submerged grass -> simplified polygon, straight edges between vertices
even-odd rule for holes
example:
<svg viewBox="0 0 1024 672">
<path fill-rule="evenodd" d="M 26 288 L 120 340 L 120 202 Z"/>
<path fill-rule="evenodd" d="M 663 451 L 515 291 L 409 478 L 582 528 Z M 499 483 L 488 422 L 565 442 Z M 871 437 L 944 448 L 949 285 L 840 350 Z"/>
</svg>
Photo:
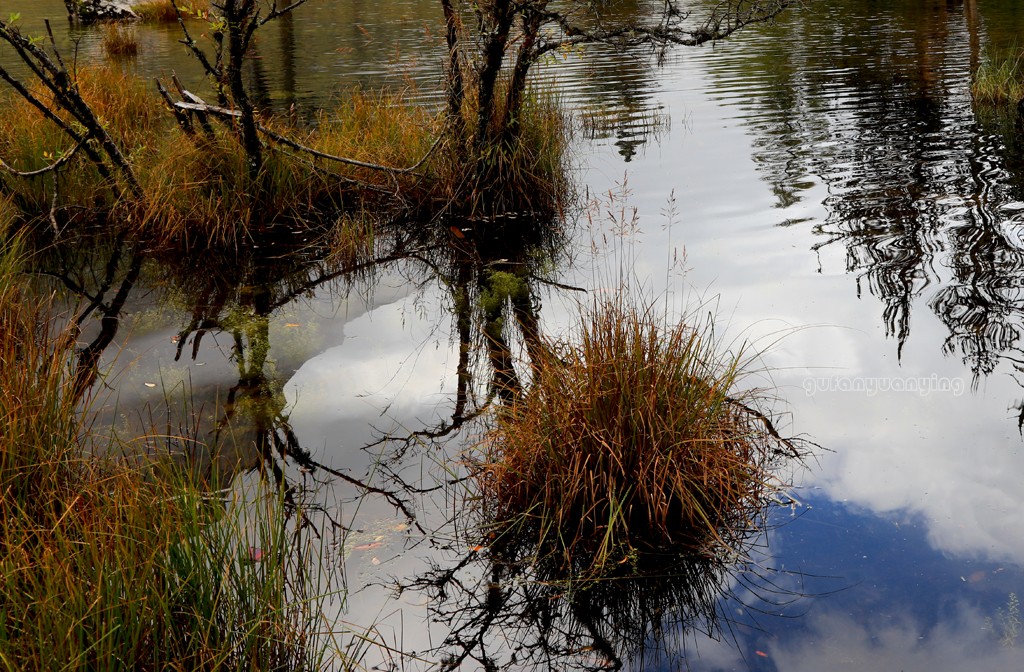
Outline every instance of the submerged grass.
<svg viewBox="0 0 1024 672">
<path fill-rule="evenodd" d="M 46 297 L 33 294 L 21 279 L 18 245 L 6 238 L 0 258 L 0 491 L 0 668 L 12 670 L 52 669 L 71 670 L 282 670 L 319 669 L 321 649 L 311 626 L 317 603 L 304 601 L 293 580 L 303 567 L 294 565 L 296 540 L 286 519 L 286 502 L 273 487 L 264 493 L 254 521 L 243 522 L 233 503 L 202 489 L 175 472 L 159 473 L 85 455 L 80 447 L 89 429 L 76 403 L 70 370 L 74 330 L 55 326 Z"/>
<path fill-rule="evenodd" d="M 534 366 L 532 387 L 501 415 L 485 443 L 487 458 L 481 477 L 497 549 L 532 538 L 538 557 L 575 576 L 603 576 L 620 565 L 638 563 L 637 557 L 687 554 L 695 558 L 736 554 L 759 520 L 765 497 L 779 487 L 769 469 L 781 453 L 790 454 L 794 448 L 776 433 L 767 418 L 749 406 L 757 400 L 732 397 L 734 387 L 743 370 L 743 355 L 721 356 L 711 325 L 664 327 L 652 308 L 639 309 L 620 299 L 598 303 L 586 314 L 578 342 L 549 343 L 540 363 Z"/>
<path fill-rule="evenodd" d="M 975 102 L 990 105 L 999 105 L 1016 104 L 1024 99 L 1024 53 L 1014 45 L 1002 53 L 986 55 L 974 76 L 971 89 Z"/>
</svg>

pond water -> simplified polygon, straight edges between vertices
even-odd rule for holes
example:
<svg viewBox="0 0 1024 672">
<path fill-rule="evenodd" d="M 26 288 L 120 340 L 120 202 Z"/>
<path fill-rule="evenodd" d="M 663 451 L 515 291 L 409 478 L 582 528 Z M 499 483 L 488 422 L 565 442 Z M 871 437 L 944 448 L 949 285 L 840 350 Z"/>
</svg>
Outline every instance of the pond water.
<svg viewBox="0 0 1024 672">
<path fill-rule="evenodd" d="M 1024 291 L 1024 164 L 1019 119 L 980 110 L 971 102 L 970 79 L 987 52 L 1011 44 L 1024 19 L 1015 2 L 838 0 L 805 3 L 777 22 L 713 47 L 675 52 L 658 68 L 645 55 L 593 52 L 548 65 L 543 72 L 588 130 L 577 135 L 573 163 L 584 208 L 543 276 L 562 285 L 607 292 L 625 273 L 635 290 L 680 313 L 702 301 L 722 317 L 723 343 L 750 341 L 761 349 L 763 370 L 747 382 L 773 389 L 789 430 L 823 446 L 795 476 L 794 496 L 741 571 L 723 579 L 725 627 L 711 638 L 683 600 L 661 602 L 664 632 L 621 632 L 616 651 L 628 669 L 759 670 L 1010 670 L 1024 667 L 1017 598 L 1024 590 L 1024 443 L 1021 439 Z M 223 450 L 218 459 L 257 464 L 251 435 L 294 441 L 317 462 L 380 489 L 395 490 L 423 527 L 417 529 L 387 497 L 332 478 L 329 492 L 339 515 L 354 531 L 339 552 L 349 593 L 336 618 L 348 628 L 363 629 L 395 650 L 367 654 L 368 669 L 431 669 L 453 650 L 444 642 L 454 624 L 480 623 L 487 592 L 439 598 L 412 585 L 435 565 L 481 579 L 487 568 L 466 566 L 456 485 L 431 489 L 452 479 L 460 452 L 481 428 L 473 423 L 448 431 L 459 410 L 460 333 L 452 316 L 452 278 L 438 278 L 437 265 L 406 257 L 338 278 L 313 248 L 283 269 L 255 252 L 220 279 L 205 260 L 175 271 L 147 260 L 124 303 L 122 327 L 103 356 L 110 414 L 120 431 L 163 422 L 166 399 L 202 410 L 218 428 L 235 425 L 234 452 Z M 432 1 L 313 3 L 262 38 L 260 76 L 268 108 L 308 110 L 351 84 L 408 84 L 426 104 L 437 100 L 439 10 Z M 480 627 L 501 669 L 602 668 L 612 664 L 606 653 L 584 643 L 554 659 L 524 608 Z M 176 69 L 200 89 L 198 72 L 177 54 L 173 29 L 147 29 L 139 69 L 152 76 Z M 535 285 L 544 332 L 557 335 L 572 325 L 578 293 L 547 283 Z M 55 262 L 67 272 L 99 279 L 116 247 L 100 243 Z M 29 26 L 43 15 L 60 18 L 61 2 L 8 3 Z M 73 35 L 85 58 L 99 58 L 95 32 Z M 237 356 L 234 333 L 250 344 L 249 355 Z M 284 400 L 266 409 L 267 387 Z M 301 479 L 307 468 L 290 462 L 285 468 Z M 263 409 L 245 422 L 246 403 Z"/>
</svg>

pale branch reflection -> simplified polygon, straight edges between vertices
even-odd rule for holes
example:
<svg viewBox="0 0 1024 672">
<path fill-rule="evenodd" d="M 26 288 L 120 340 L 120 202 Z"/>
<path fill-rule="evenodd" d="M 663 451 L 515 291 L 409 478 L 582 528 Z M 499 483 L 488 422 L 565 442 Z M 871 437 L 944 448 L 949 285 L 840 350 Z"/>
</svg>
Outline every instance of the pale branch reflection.
<svg viewBox="0 0 1024 672">
<path fill-rule="evenodd" d="M 443 288 L 453 323 L 452 332 L 458 354 L 454 403 L 451 414 L 437 425 L 403 433 L 381 432 L 379 437 L 362 448 L 366 450 L 388 447 L 386 465 L 401 464 L 411 449 L 424 444 L 440 445 L 456 437 L 463 427 L 482 417 L 494 403 L 509 404 L 523 391 L 523 380 L 516 367 L 528 369 L 539 361 L 538 352 L 542 346 L 540 320 L 541 301 L 538 284 L 564 291 L 585 291 L 544 278 L 544 269 L 555 268 L 558 257 L 564 253 L 565 232 L 559 219 L 517 215 L 486 220 L 452 220 L 418 230 L 407 258 L 412 263 L 411 280 L 420 287 L 435 284 Z M 520 343 L 527 354 L 524 362 L 515 352 Z M 487 383 L 481 388 L 477 381 L 486 377 Z"/>
</svg>

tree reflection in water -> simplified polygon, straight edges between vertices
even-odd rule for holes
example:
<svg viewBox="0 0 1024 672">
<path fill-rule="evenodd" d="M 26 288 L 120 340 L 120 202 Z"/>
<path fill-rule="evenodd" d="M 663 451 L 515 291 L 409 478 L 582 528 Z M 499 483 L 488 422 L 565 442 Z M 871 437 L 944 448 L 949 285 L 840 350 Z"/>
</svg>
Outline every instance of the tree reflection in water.
<svg viewBox="0 0 1024 672">
<path fill-rule="evenodd" d="M 978 382 L 1002 365 L 1018 376 L 1024 359 L 1024 302 L 1019 290 L 1024 269 L 1024 242 L 1018 234 L 1024 190 L 1024 167 L 1019 120 L 1015 110 L 1001 112 L 975 103 L 970 94 L 972 79 L 987 50 L 999 51 L 1016 38 L 1019 18 L 1010 4 L 954 1 L 929 5 L 900 1 L 881 9 L 866 0 L 846 0 L 832 9 L 842 12 L 848 31 L 835 32 L 835 22 L 815 12 L 793 12 L 786 17 L 786 34 L 796 39 L 759 43 L 762 48 L 742 51 L 742 69 L 758 61 L 766 74 L 748 87 L 742 103 L 753 108 L 744 115 L 755 138 L 755 157 L 761 174 L 778 196 L 777 208 L 788 209 L 805 199 L 817 182 L 827 188 L 825 220 L 813 224 L 820 241 L 811 248 L 818 252 L 842 245 L 846 272 L 856 276 L 856 295 L 871 294 L 882 303 L 881 317 L 888 336 L 894 339 L 899 358 L 908 342 L 914 309 L 926 304 L 948 328 L 944 352 L 960 356 Z M 727 73 L 740 66 L 724 61 L 708 61 L 709 68 Z M 731 79 L 721 76 L 715 80 L 726 95 Z M 886 44 L 884 50 L 866 46 L 861 36 L 871 34 L 871 44 Z M 785 220 L 785 226 L 808 220 Z"/>
<path fill-rule="evenodd" d="M 480 510 L 457 502 L 455 519 L 424 518 L 416 499 L 430 493 L 442 498 L 470 496 L 471 474 L 458 464 L 446 465 L 444 482 L 406 482 L 402 467 L 427 452 L 427 447 L 464 442 L 465 427 L 496 404 L 510 404 L 529 388 L 531 368 L 539 361 L 541 285 L 575 291 L 545 277 L 564 253 L 565 232 L 557 220 L 521 215 L 485 221 L 450 221 L 418 226 L 396 224 L 376 231 L 373 247 L 324 241 L 275 240 L 230 251 L 206 251 L 190 263 L 130 244 L 125 238 L 66 239 L 35 258 L 35 272 L 58 282 L 80 299 L 75 317 L 88 341 L 79 351 L 79 378 L 83 396 L 94 382 L 117 383 L 105 369 L 104 352 L 117 341 L 124 317 L 154 305 L 171 304 L 186 316 L 175 337 L 174 358 L 196 360 L 219 337 L 227 336 L 235 381 L 225 389 L 205 384 L 165 394 L 164 405 L 140 410 L 134 428 L 119 428 L 127 445 L 145 435 L 150 454 L 177 456 L 199 478 L 223 483 L 234 474 L 258 472 L 287 487 L 344 481 L 363 497 L 381 497 L 428 539 L 443 540 L 479 526 L 465 514 Z M 758 553 L 766 538 L 761 515 L 742 544 L 729 552 L 647 553 L 600 580 L 582 582 L 555 566 L 536 562 L 528 540 L 520 538 L 485 549 L 477 545 L 452 567 L 402 581 L 404 588 L 430 594 L 432 615 L 450 625 L 450 634 L 434 653 L 452 669 L 471 658 L 490 670 L 505 664 L 613 668 L 654 655 L 682 655 L 683 632 L 696 631 L 717 637 L 730 631 L 731 620 L 723 617 L 723 594 L 760 595 L 773 610 L 796 595 L 768 595 L 748 560 Z M 272 319 L 280 309 L 303 297 L 369 292 L 382 271 L 401 269 L 417 287 L 441 286 L 448 311 L 439 311 L 440 319 L 451 319 L 458 353 L 451 413 L 438 425 L 415 428 L 405 434 L 384 433 L 364 448 L 384 451 L 362 478 L 323 464 L 298 440 L 282 388 L 294 369 L 271 354 Z M 323 509 L 321 524 L 345 527 Z M 99 329 L 88 322 L 99 313 Z"/>
<path fill-rule="evenodd" d="M 434 653 L 443 661 L 442 670 L 455 670 L 468 661 L 476 661 L 484 670 L 521 669 L 645 669 L 662 664 L 685 665 L 689 643 L 696 634 L 716 640 L 735 638 L 735 629 L 758 621 L 763 614 L 780 614 L 806 595 L 782 586 L 791 582 L 753 560 L 764 552 L 768 531 L 762 526 L 772 506 L 766 501 L 761 522 L 752 526 L 749 535 L 734 553 L 640 553 L 633 562 L 600 578 L 580 579 L 555 564 L 536 560 L 536 547 L 529 538 L 519 538 L 500 547 L 476 545 L 459 561 L 447 567 L 439 566 L 413 580 L 400 583 L 399 591 L 421 591 L 429 595 L 431 618 L 451 628 L 447 637 Z"/>
<path fill-rule="evenodd" d="M 628 561 L 598 576 L 579 570 L 595 564 L 575 557 L 569 567 L 539 547 L 532 527 L 497 526 L 471 467 L 448 483 L 448 510 L 457 512 L 435 532 L 445 546 L 470 549 L 448 565 L 438 564 L 419 577 L 398 580 L 398 592 L 417 591 L 426 594 L 432 621 L 443 623 L 449 632 L 442 643 L 428 653 L 450 671 L 475 663 L 485 669 L 618 669 L 630 663 L 642 669 L 663 657 L 676 663 L 686 658 L 686 639 L 696 633 L 717 639 L 731 634 L 736 610 L 778 612 L 802 596 L 776 584 L 773 574 L 753 561 L 765 551 L 769 515 L 786 495 L 775 488 L 759 489 L 743 502 L 743 532 L 733 529 L 728 547 L 713 542 L 636 552 Z M 384 439 L 394 442 L 397 462 L 424 439 L 439 440 L 492 403 L 512 404 L 529 392 L 537 367 L 543 365 L 545 345 L 539 328 L 538 283 L 552 284 L 541 276 L 559 250 L 559 230 L 537 221 L 512 221 L 450 226 L 448 245 L 421 245 L 442 255 L 420 259 L 451 293 L 460 349 L 458 394 L 453 419 L 438 428 Z M 489 381 L 483 398 L 473 395 L 471 351 L 484 351 Z M 800 450 L 777 434 L 766 417 L 758 415 L 769 427 L 782 450 L 771 451 L 774 468 L 799 461 Z M 516 337 L 526 355 L 518 370 L 511 339 Z M 591 552 L 580 545 L 579 554 Z"/>
</svg>

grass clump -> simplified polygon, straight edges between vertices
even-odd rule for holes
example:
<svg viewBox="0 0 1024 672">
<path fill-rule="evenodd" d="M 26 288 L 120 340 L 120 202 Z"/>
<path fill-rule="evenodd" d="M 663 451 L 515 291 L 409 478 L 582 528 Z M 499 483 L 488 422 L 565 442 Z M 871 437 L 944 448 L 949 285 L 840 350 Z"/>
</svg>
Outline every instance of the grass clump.
<svg viewBox="0 0 1024 672">
<path fill-rule="evenodd" d="M 106 54 L 113 57 L 131 58 L 137 56 L 140 48 L 137 31 L 133 26 L 115 22 L 104 24 L 101 29 L 102 33 L 102 46 Z"/>
<path fill-rule="evenodd" d="M 622 564 L 637 564 L 637 557 L 686 554 L 697 557 L 737 553 L 759 519 L 766 497 L 778 488 L 770 468 L 779 455 L 793 452 L 792 444 L 778 436 L 768 419 L 749 405 L 757 400 L 731 396 L 742 369 L 742 356 L 721 357 L 710 326 L 662 326 L 651 308 L 640 310 L 619 299 L 596 304 L 586 317 L 578 342 L 549 343 L 541 362 L 534 367 L 532 387 L 499 417 L 497 426 L 486 439 L 488 459 L 481 477 L 486 500 L 493 509 L 495 546 L 532 537 L 538 556 L 575 576 L 602 575 Z"/>
<path fill-rule="evenodd" d="M 1002 53 L 986 55 L 974 76 L 971 88 L 973 99 L 978 103 L 996 106 L 1019 103 L 1024 97 L 1024 55 L 1015 46 Z"/>
<path fill-rule="evenodd" d="M 145 83 L 127 74 L 117 66 L 81 66 L 76 72 L 76 86 L 98 118 L 103 119 L 107 130 L 123 150 L 129 162 L 143 166 L 162 143 L 172 145 L 174 130 L 159 99 L 149 91 Z M 3 177 L 17 206 L 28 218 L 54 216 L 63 219 L 75 212 L 80 219 L 84 213 L 109 212 L 115 204 L 117 197 L 110 182 L 80 152 L 57 171 L 34 177 Z M 34 171 L 43 169 L 64 157 L 75 148 L 74 141 L 21 96 L 8 92 L 0 105 L 0 158 L 17 171 Z M 40 84 L 32 92 L 43 101 L 49 98 L 48 92 Z M 57 111 L 57 115 L 73 126 L 76 122 L 65 113 Z"/>
<path fill-rule="evenodd" d="M 502 104 L 495 104 L 486 141 L 480 145 L 477 140 L 478 107 L 474 95 L 468 94 L 461 113 L 461 124 L 452 125 L 452 148 L 437 167 L 439 185 L 454 214 L 471 219 L 491 219 L 511 215 L 548 217 L 561 213 L 570 196 L 571 186 L 568 167 L 572 125 L 555 95 L 535 88 L 525 90 L 517 117 L 506 126 L 501 126 L 507 112 Z M 504 93 L 509 83 L 499 81 L 498 88 Z M 506 96 L 500 95 L 497 100 L 502 103 Z"/>
<path fill-rule="evenodd" d="M 81 448 L 90 429 L 79 410 L 70 373 L 75 334 L 72 328 L 55 328 L 46 297 L 33 294 L 22 281 L 18 244 L 6 239 L 0 258 L 0 491 L 0 661 L 7 670 L 285 670 L 320 669 L 319 648 L 311 627 L 316 602 L 305 602 L 296 551 L 301 545 L 282 495 L 270 487 L 248 519 L 238 515 L 243 493 L 236 493 L 232 502 L 206 492 L 177 474 L 164 475 L 89 456 Z"/>
</svg>

